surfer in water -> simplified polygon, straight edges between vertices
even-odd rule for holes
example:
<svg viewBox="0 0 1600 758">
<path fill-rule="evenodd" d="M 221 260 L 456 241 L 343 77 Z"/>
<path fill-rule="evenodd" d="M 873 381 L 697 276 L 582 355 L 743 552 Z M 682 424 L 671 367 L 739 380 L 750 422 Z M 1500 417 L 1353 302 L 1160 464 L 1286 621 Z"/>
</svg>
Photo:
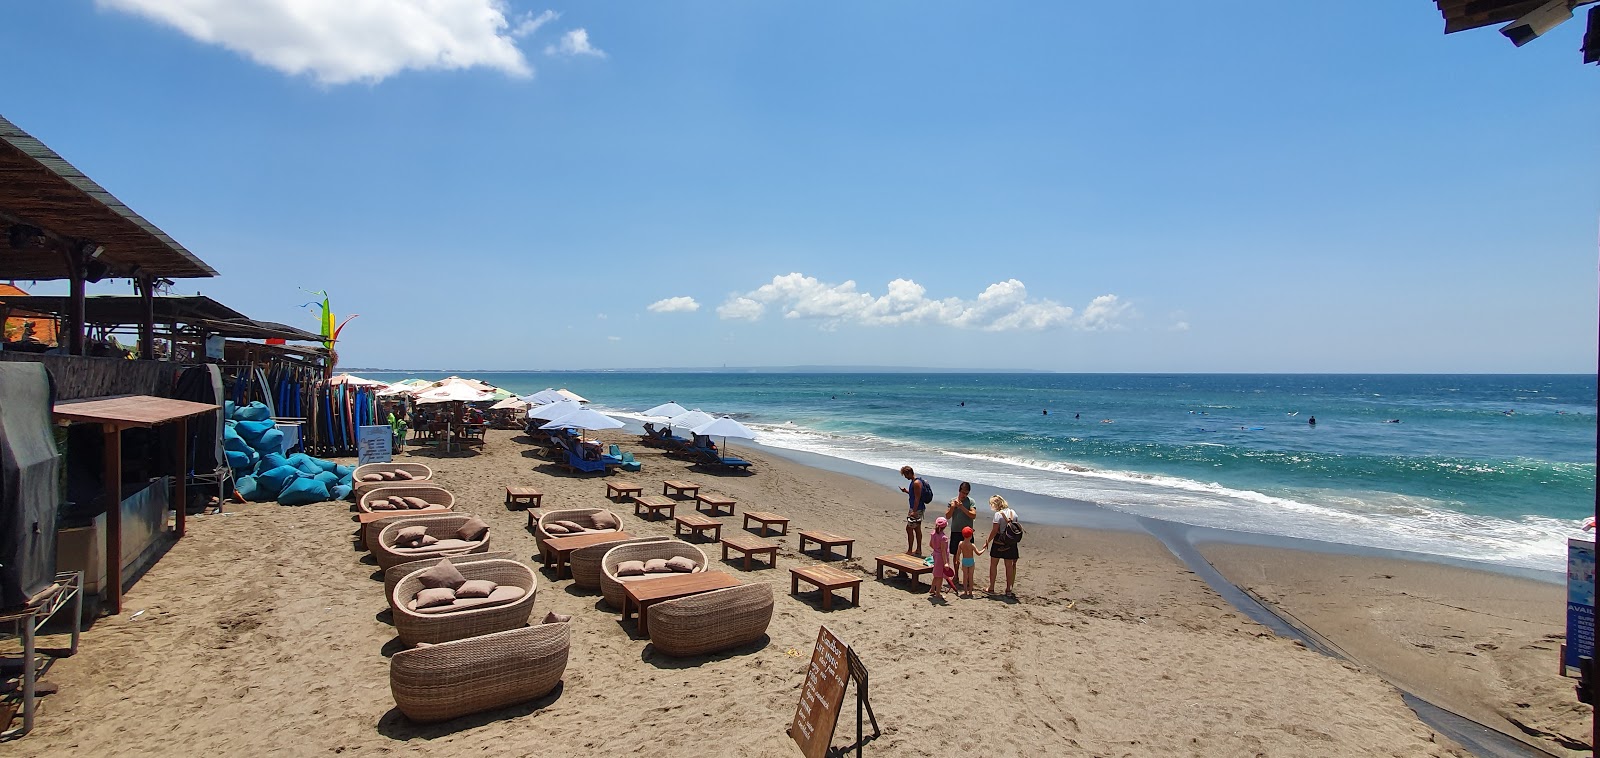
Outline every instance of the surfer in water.
<svg viewBox="0 0 1600 758">
<path fill-rule="evenodd" d="M 1384 422 L 1384 423 L 1397 424 L 1401 423 L 1401 419 L 1391 419 Z"/>
<path fill-rule="evenodd" d="M 1311 416 L 1308 421 L 1308 425 L 1313 427 L 1316 426 L 1317 422 L 1315 417 Z"/>
</svg>

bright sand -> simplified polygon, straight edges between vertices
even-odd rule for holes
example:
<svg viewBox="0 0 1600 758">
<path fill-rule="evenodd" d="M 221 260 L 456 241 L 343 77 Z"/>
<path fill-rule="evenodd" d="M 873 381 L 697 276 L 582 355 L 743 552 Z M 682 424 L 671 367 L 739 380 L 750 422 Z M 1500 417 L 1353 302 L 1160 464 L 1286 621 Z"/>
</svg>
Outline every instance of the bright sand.
<svg viewBox="0 0 1600 758">
<path fill-rule="evenodd" d="M 352 517 L 345 505 L 230 505 L 226 514 L 191 518 L 188 533 L 127 593 L 122 616 L 102 618 L 85 634 L 79 655 L 61 662 L 48 677 L 61 691 L 45 699 L 35 732 L 4 750 L 18 755 L 215 755 L 434 752 L 481 755 L 798 755 L 785 732 L 820 623 L 855 648 L 871 672 L 873 706 L 884 732 L 866 751 L 891 755 L 1394 755 L 1458 755 L 1460 750 L 1422 724 L 1380 676 L 1272 636 L 1234 611 L 1153 539 L 1139 534 L 1032 527 L 1022 545 L 1016 603 L 981 597 L 988 557 L 979 558 L 980 597 L 931 604 L 925 588 L 872 579 L 872 557 L 904 549 L 903 500 L 893 471 L 873 482 L 803 466 L 743 447 L 758 472 L 748 477 L 695 472 L 624 435 L 601 436 L 636 452 L 644 472 L 612 475 L 658 491 L 662 479 L 687 478 L 738 500 L 738 510 L 771 510 L 793 518 L 776 568 L 745 572 L 714 544 L 703 547 L 717 569 L 774 587 L 777 606 L 766 643 L 687 661 L 659 656 L 593 594 L 541 573 L 534 618 L 553 610 L 574 615 L 571 660 L 558 693 L 527 704 L 431 726 L 412 725 L 394 709 L 388 686 L 388 655 L 397 648 L 374 564 L 351 548 Z M 1359 629 L 1329 637 L 1411 686 L 1433 682 L 1483 713 L 1528 712 L 1528 721 L 1580 735 L 1546 635 L 1559 632 L 1560 602 L 1533 602 L 1520 590 L 1482 594 L 1480 581 L 1452 568 L 1383 567 L 1398 579 L 1383 585 L 1335 581 L 1380 571 L 1324 555 L 1324 570 L 1288 570 L 1307 555 L 1207 548 L 1230 575 L 1316 623 Z M 634 535 L 671 534 L 672 522 L 645 522 L 604 499 L 605 478 L 567 476 L 537 457 L 510 432 L 492 432 L 482 454 L 406 457 L 433 465 L 438 483 L 455 493 L 458 508 L 489 521 L 494 546 L 531 563 L 536 548 L 523 512 L 503 506 L 505 484 L 533 485 L 545 491 L 544 508 L 610 506 Z M 804 527 L 856 537 L 856 559 L 835 564 L 862 574 L 861 608 L 842 601 L 823 614 L 815 591 L 790 597 L 788 568 L 818 562 L 793 550 Z M 1372 624 L 1375 597 L 1401 621 L 1461 635 L 1461 646 L 1432 648 L 1374 643 L 1372 654 L 1354 638 L 1396 636 L 1393 629 Z M 854 736 L 853 710 L 847 701 L 834 744 Z M 1489 661 L 1492 672 L 1435 673 Z M 738 532 L 743 516 L 723 517 L 725 533 Z"/>
</svg>

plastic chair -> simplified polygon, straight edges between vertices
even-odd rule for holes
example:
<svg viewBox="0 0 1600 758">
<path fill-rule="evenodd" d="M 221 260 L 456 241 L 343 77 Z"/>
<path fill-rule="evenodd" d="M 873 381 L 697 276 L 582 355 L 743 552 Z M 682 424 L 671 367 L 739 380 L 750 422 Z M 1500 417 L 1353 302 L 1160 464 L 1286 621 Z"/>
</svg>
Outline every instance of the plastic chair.
<svg viewBox="0 0 1600 758">
<path fill-rule="evenodd" d="M 623 471 L 636 472 L 642 470 L 642 464 L 635 460 L 632 452 L 625 452 L 621 454 L 622 465 Z"/>
<path fill-rule="evenodd" d="M 620 448 L 615 444 L 611 444 L 609 447 L 609 455 L 613 457 L 621 457 Z"/>
</svg>

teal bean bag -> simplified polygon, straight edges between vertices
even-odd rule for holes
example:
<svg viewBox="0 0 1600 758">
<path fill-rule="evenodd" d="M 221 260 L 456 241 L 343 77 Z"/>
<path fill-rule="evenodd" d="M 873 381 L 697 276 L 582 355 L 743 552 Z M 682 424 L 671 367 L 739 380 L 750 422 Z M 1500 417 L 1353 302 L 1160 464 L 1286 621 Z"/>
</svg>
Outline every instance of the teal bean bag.
<svg viewBox="0 0 1600 758">
<path fill-rule="evenodd" d="M 247 475 L 239 477 L 235 480 L 235 491 L 247 501 L 257 501 L 258 489 L 257 483 L 254 476 Z"/>
<path fill-rule="evenodd" d="M 245 406 L 234 409 L 233 417 L 237 420 L 258 422 L 270 420 L 271 416 L 266 406 L 257 400 Z"/>
<path fill-rule="evenodd" d="M 271 452 L 262 455 L 260 466 L 261 470 L 263 471 L 284 466 L 292 466 L 293 464 L 284 456 L 276 452 Z"/>
<path fill-rule="evenodd" d="M 330 494 L 333 500 L 342 500 L 348 498 L 354 488 L 348 484 L 340 484 L 330 488 Z"/>
<path fill-rule="evenodd" d="M 330 490 L 340 483 L 337 476 L 329 472 L 324 471 L 316 474 L 311 477 L 327 486 Z"/>
<path fill-rule="evenodd" d="M 293 466 L 285 465 L 263 471 L 256 475 L 258 486 L 265 499 L 275 499 L 291 481 L 302 476 L 301 472 Z"/>
<path fill-rule="evenodd" d="M 312 477 L 300 477 L 290 482 L 286 485 L 277 499 L 279 504 L 288 506 L 303 505 L 330 500 L 330 493 L 326 484 Z"/>
<path fill-rule="evenodd" d="M 225 453 L 229 467 L 234 470 L 239 471 L 244 471 L 253 470 L 256 463 L 254 459 L 249 453 L 227 450 Z"/>
<path fill-rule="evenodd" d="M 280 452 L 283 448 L 285 434 L 282 431 L 276 428 L 272 428 L 263 433 L 255 446 L 258 451 L 275 453 Z"/>
</svg>

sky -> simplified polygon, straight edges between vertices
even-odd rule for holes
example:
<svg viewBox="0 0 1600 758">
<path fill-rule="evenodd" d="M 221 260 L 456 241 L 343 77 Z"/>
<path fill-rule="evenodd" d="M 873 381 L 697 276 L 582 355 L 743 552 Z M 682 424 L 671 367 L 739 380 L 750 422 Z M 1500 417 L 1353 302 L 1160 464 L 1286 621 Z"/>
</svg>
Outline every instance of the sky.
<svg viewBox="0 0 1600 758">
<path fill-rule="evenodd" d="M 1094 10 L 1075 3 L 527 2 L 518 0 L 22 0 L 7 4 L 0 110 L 221 272 L 220 278 L 177 281 L 175 294 L 203 293 L 254 317 L 317 328 L 306 290 L 326 290 L 340 319 L 356 314 L 339 341 L 341 366 L 480 370 L 837 365 L 1115 372 L 1594 372 L 1600 223 L 1600 67 L 1581 65 L 1582 15 L 1520 49 L 1489 28 L 1447 36 L 1432 1 L 1307 3 L 1161 0 Z M 21 283 L 35 294 L 64 293 L 64 282 Z M 123 280 L 93 286 L 93 293 L 131 293 Z"/>
</svg>

